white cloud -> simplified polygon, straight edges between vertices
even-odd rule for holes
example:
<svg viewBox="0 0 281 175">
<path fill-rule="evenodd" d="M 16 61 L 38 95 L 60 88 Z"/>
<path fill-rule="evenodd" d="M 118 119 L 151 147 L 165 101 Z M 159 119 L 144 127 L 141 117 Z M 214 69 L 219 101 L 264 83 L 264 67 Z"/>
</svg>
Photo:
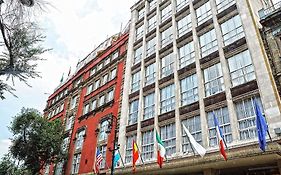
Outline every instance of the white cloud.
<svg viewBox="0 0 281 175">
<path fill-rule="evenodd" d="M 2 139 L 4 140 L 0 140 L 0 158 L 6 154 L 8 153 L 8 149 L 11 144 L 11 141 L 8 139 Z"/>
</svg>

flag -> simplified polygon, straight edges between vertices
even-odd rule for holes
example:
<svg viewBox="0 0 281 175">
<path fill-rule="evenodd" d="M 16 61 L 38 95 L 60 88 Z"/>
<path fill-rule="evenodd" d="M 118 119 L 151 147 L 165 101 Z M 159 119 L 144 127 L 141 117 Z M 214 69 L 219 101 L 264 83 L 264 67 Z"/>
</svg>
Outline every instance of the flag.
<svg viewBox="0 0 281 175">
<path fill-rule="evenodd" d="M 64 73 L 61 78 L 60 83 L 62 83 L 64 78 L 63 79 Z"/>
<path fill-rule="evenodd" d="M 102 154 L 101 153 L 99 149 L 98 147 L 96 151 L 96 155 L 95 170 L 94 169 L 95 173 L 99 173 L 99 169 L 100 165 L 103 160 Z"/>
<path fill-rule="evenodd" d="M 183 128 L 186 133 L 188 138 L 189 138 L 190 143 L 200 156 L 203 157 L 206 153 L 206 149 L 203 147 L 197 142 L 196 141 L 189 131 L 185 126 L 186 125 L 182 124 Z"/>
<path fill-rule="evenodd" d="M 263 116 L 260 108 L 255 99 L 254 101 L 254 105 L 256 116 L 256 122 L 257 132 L 258 136 L 259 146 L 262 151 L 265 151 L 265 148 L 267 144 L 266 141 L 266 135 L 268 131 L 268 127 L 266 123 L 265 118 Z"/>
<path fill-rule="evenodd" d="M 115 168 L 116 167 L 118 163 L 121 158 L 121 157 L 118 150 L 115 151 L 114 160 L 113 167 Z"/>
<path fill-rule="evenodd" d="M 68 78 L 70 76 L 71 72 L 71 66 L 70 66 L 68 74 Z"/>
<path fill-rule="evenodd" d="M 166 151 L 164 147 L 164 145 L 160 137 L 157 132 L 156 130 L 156 134 L 157 146 L 158 144 L 157 149 L 157 162 L 159 165 L 161 169 L 162 167 L 163 162 L 166 152 Z"/>
<path fill-rule="evenodd" d="M 214 120 L 215 130 L 216 128 L 217 137 L 220 149 L 221 155 L 225 158 L 223 159 L 227 160 L 227 156 L 225 150 L 225 144 L 223 140 L 223 134 L 221 129 L 219 125 L 219 123 L 214 113 L 213 114 Z"/>
<path fill-rule="evenodd" d="M 134 172 L 136 167 L 135 166 L 137 161 L 139 157 L 139 154 L 137 145 L 134 139 L 133 142 L 133 170 Z"/>
</svg>

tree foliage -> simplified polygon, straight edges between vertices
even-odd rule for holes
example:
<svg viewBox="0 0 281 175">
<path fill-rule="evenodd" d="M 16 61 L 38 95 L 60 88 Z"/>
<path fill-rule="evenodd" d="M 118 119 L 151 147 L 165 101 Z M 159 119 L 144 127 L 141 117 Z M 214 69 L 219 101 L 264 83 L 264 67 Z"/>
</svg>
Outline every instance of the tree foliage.
<svg viewBox="0 0 281 175">
<path fill-rule="evenodd" d="M 0 175 L 23 175 L 30 174 L 28 170 L 25 169 L 10 156 L 12 155 L 7 154 L 1 159 L 0 164 Z"/>
<path fill-rule="evenodd" d="M 11 124 L 10 129 L 13 135 L 12 142 L 12 146 L 10 147 L 10 151 L 14 158 L 19 161 L 23 163 L 24 166 L 34 174 L 38 174 L 41 169 L 47 164 L 52 163 L 56 163 L 64 159 L 65 157 L 64 153 L 61 146 L 63 142 L 63 128 L 60 120 L 56 120 L 51 122 L 41 116 L 39 112 L 35 109 L 23 108 L 19 114 L 15 117 Z"/>
<path fill-rule="evenodd" d="M 16 89 L 11 88 L 13 87 L 7 83 L 7 80 L 11 79 L 14 85 L 14 77 L 27 84 L 28 78 L 33 78 L 40 77 L 39 72 L 36 70 L 37 66 L 37 61 L 42 60 L 41 55 L 48 50 L 41 45 L 45 38 L 41 33 L 41 32 L 34 17 L 35 12 L 42 11 L 47 3 L 43 0 L 6 0 L 4 4 L 2 0 L 0 0 L 0 53 L 0 77 L 4 77 L 0 81 L 0 98 L 4 100 L 4 92 L 6 91 L 16 95 L 12 92 Z M 33 4 L 26 5 L 29 1 L 33 3 Z"/>
</svg>

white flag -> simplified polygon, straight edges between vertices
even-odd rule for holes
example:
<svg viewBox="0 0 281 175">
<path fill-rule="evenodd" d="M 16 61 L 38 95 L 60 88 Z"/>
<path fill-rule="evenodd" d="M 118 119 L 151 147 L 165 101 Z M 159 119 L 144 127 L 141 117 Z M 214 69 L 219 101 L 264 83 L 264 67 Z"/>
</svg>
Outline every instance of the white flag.
<svg viewBox="0 0 281 175">
<path fill-rule="evenodd" d="M 194 138 L 185 126 L 186 125 L 182 124 L 183 126 L 183 128 L 187 135 L 191 144 L 193 147 L 202 158 L 205 154 L 207 152 L 205 151 L 207 150 L 198 143 L 196 141 Z"/>
</svg>

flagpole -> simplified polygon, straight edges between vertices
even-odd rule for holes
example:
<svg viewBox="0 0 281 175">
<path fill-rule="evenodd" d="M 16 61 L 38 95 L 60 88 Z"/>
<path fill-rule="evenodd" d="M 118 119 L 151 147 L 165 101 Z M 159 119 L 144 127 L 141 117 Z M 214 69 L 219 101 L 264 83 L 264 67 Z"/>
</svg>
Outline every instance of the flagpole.
<svg viewBox="0 0 281 175">
<path fill-rule="evenodd" d="M 188 136 L 187 137 L 190 144 L 190 146 L 194 154 L 195 157 L 195 152 L 193 147 L 192 146 L 191 142 Z"/>
<path fill-rule="evenodd" d="M 121 162 L 123 166 L 123 169 L 125 167 L 123 159 L 120 153 L 119 149 L 117 150 L 120 156 Z"/>
<path fill-rule="evenodd" d="M 140 150 L 136 142 L 134 143 L 136 144 L 138 151 L 138 153 L 140 157 L 143 164 L 144 164 L 144 162 L 141 155 L 140 156 L 140 151 L 138 150 Z"/>
</svg>

